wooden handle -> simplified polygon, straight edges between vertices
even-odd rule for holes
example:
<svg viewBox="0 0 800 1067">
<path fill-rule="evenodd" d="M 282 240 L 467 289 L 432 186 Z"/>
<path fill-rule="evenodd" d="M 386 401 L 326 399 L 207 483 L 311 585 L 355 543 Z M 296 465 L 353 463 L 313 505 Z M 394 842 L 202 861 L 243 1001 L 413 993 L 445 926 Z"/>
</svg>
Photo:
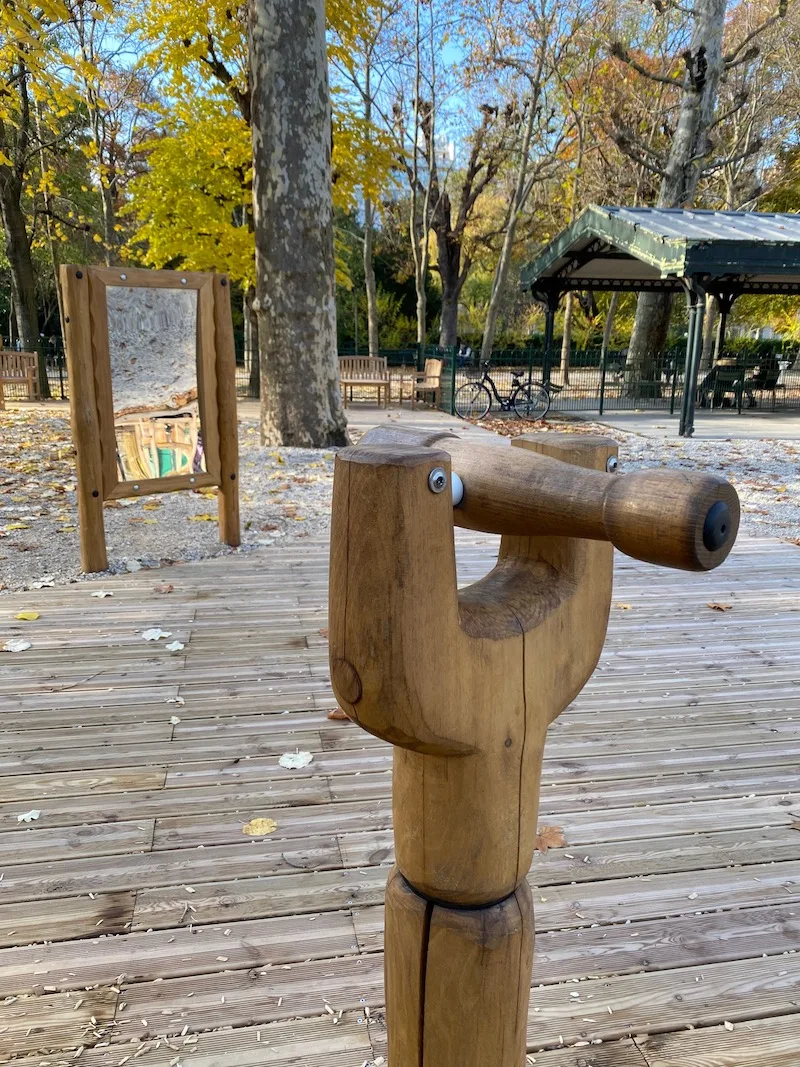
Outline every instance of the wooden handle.
<svg viewBox="0 0 800 1067">
<path fill-rule="evenodd" d="M 725 561 L 734 543 L 739 525 L 740 509 L 736 490 L 724 478 L 674 469 L 644 470 L 623 474 L 588 470 L 521 448 L 476 445 L 449 434 L 409 434 L 394 429 L 369 432 L 363 440 L 371 444 L 390 443 L 426 444 L 448 452 L 465 488 L 462 501 L 454 511 L 454 524 L 474 530 L 509 535 L 574 537 L 608 541 L 625 554 L 655 564 L 687 570 L 711 570 Z"/>
</svg>

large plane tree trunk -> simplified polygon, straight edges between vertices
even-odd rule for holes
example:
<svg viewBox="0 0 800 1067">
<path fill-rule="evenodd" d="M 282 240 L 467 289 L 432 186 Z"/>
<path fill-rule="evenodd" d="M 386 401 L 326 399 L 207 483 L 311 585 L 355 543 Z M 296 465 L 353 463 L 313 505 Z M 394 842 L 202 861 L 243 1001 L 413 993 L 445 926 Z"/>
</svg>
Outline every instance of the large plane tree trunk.
<svg viewBox="0 0 800 1067">
<path fill-rule="evenodd" d="M 715 111 L 723 65 L 722 43 L 727 0 L 696 0 L 693 9 L 694 24 L 690 46 L 684 57 L 686 68 L 677 124 L 662 177 L 657 206 L 663 208 L 687 207 L 693 204 L 702 167 L 710 151 L 709 134 Z M 642 293 L 639 298 L 625 370 L 626 394 L 632 398 L 660 393 L 660 361 L 666 345 L 672 302 L 671 294 Z"/>
<path fill-rule="evenodd" d="M 322 448 L 348 442 L 338 377 L 334 288 L 333 212 L 331 189 L 331 123 L 324 0 L 298 0 L 290 5 L 277 0 L 253 0 L 250 6 L 250 64 L 252 72 L 253 206 L 256 253 L 258 328 L 261 370 L 261 435 L 263 443 Z"/>
</svg>

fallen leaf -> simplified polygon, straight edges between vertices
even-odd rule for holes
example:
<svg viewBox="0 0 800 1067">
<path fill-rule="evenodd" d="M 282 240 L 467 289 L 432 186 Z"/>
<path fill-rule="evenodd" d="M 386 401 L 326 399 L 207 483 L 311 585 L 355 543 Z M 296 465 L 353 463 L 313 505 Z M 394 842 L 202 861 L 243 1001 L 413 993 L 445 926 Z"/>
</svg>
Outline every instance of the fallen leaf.
<svg viewBox="0 0 800 1067">
<path fill-rule="evenodd" d="M 248 836 L 264 836 L 273 833 L 278 828 L 278 824 L 272 819 L 264 817 L 257 817 L 244 824 L 241 831 Z"/>
<path fill-rule="evenodd" d="M 293 753 L 284 753 L 279 759 L 279 765 L 284 768 L 289 769 L 300 769 L 309 765 L 313 759 L 313 755 L 309 752 L 299 750 Z"/>
<path fill-rule="evenodd" d="M 39 809 L 30 809 L 32 810 L 17 815 L 17 819 L 19 823 L 29 823 L 38 819 L 39 819 L 41 812 Z"/>
<path fill-rule="evenodd" d="M 188 521 L 197 522 L 213 522 L 217 521 L 217 517 L 210 513 L 201 513 L 188 516 Z"/>
<path fill-rule="evenodd" d="M 174 591 L 174 585 L 169 583 L 165 583 L 154 586 L 154 591 L 161 594 L 168 594 Z"/>
<path fill-rule="evenodd" d="M 96 598 L 101 598 L 112 597 L 114 594 L 111 592 L 103 590 L 91 592 L 90 596 Z"/>
<path fill-rule="evenodd" d="M 614 607 L 619 610 L 629 610 L 633 607 L 631 604 L 623 603 L 614 603 Z"/>
<path fill-rule="evenodd" d="M 185 705 L 185 699 L 179 696 L 174 698 L 168 698 L 167 703 L 170 704 L 174 704 L 181 707 Z"/>
<path fill-rule="evenodd" d="M 260 527 L 262 531 L 267 532 L 275 531 L 279 528 L 276 524 L 266 523 Z"/>
<path fill-rule="evenodd" d="M 157 641 L 162 638 L 171 637 L 171 631 L 165 631 L 158 627 L 154 627 L 147 630 L 142 633 L 142 638 L 147 641 Z"/>
<path fill-rule="evenodd" d="M 333 709 L 327 713 L 327 719 L 334 721 L 351 721 L 347 715 L 342 709 L 337 707 L 338 708 Z"/>
<path fill-rule="evenodd" d="M 178 725 L 181 721 L 180 716 L 172 715 L 169 720 L 170 725 Z"/>
<path fill-rule="evenodd" d="M 142 569 L 142 565 L 139 561 L 131 559 L 133 560 L 125 560 L 125 566 L 126 570 L 130 573 L 134 573 L 139 571 Z"/>
<path fill-rule="evenodd" d="M 32 610 L 28 610 L 17 613 L 15 616 L 16 619 L 24 621 L 34 621 L 40 618 L 40 613 Z"/>
<path fill-rule="evenodd" d="M 790 828 L 796 830 L 800 831 L 800 819 L 794 819 L 790 824 Z"/>
<path fill-rule="evenodd" d="M 10 639 L 2 646 L 2 651 L 13 653 L 17 653 L 25 651 L 32 647 L 32 642 L 21 639 Z"/>
<path fill-rule="evenodd" d="M 159 502 L 153 501 L 155 502 L 147 502 L 143 504 L 143 510 L 155 510 L 161 508 L 162 504 Z"/>
<path fill-rule="evenodd" d="M 535 848 L 542 853 L 546 853 L 551 848 L 556 848 L 566 846 L 567 842 L 561 827 L 555 826 L 544 826 L 539 829 L 536 837 Z"/>
<path fill-rule="evenodd" d="M 170 652 L 177 652 L 182 651 L 185 647 L 184 643 L 177 640 L 171 642 L 165 646 L 166 650 Z"/>
<path fill-rule="evenodd" d="M 52 575 L 44 575 L 42 578 L 31 583 L 31 588 L 38 589 L 49 587 L 54 587 L 55 583 L 55 577 Z"/>
<path fill-rule="evenodd" d="M 321 628 L 318 632 L 320 636 L 324 638 L 328 638 L 329 634 L 329 632 L 328 628 Z"/>
<path fill-rule="evenodd" d="M 714 602 L 710 602 L 706 604 L 710 609 L 719 612 L 726 612 L 732 610 L 733 605 L 729 604 L 723 604 Z"/>
<path fill-rule="evenodd" d="M 274 452 L 270 453 L 271 458 L 275 459 L 279 465 L 285 465 L 286 461 L 284 457 L 280 453 Z"/>
</svg>

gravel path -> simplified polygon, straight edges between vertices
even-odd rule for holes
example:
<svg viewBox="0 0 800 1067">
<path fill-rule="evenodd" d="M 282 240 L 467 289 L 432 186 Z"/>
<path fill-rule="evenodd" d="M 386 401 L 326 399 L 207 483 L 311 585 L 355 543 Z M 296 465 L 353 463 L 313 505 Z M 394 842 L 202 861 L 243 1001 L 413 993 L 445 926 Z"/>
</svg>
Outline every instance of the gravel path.
<svg viewBox="0 0 800 1067">
<path fill-rule="evenodd" d="M 116 573 L 255 549 L 301 538 L 325 538 L 328 534 L 333 472 L 333 452 L 287 448 L 265 449 L 259 445 L 256 421 L 244 418 L 240 423 L 242 548 L 234 551 L 218 543 L 216 490 L 181 492 L 142 499 L 107 502 L 105 514 L 110 571 Z M 68 419 L 35 408 L 0 412 L 0 590 L 17 590 L 80 580 L 74 469 Z M 742 499 L 744 532 L 800 540 L 800 448 L 794 443 L 777 440 L 687 441 L 673 439 L 659 440 L 620 430 L 611 431 L 621 444 L 622 469 L 666 465 L 719 473 L 733 481 Z M 551 422 L 549 430 L 610 433 L 608 427 L 574 420 Z M 516 420 L 492 426 L 507 434 L 535 429 Z"/>
</svg>

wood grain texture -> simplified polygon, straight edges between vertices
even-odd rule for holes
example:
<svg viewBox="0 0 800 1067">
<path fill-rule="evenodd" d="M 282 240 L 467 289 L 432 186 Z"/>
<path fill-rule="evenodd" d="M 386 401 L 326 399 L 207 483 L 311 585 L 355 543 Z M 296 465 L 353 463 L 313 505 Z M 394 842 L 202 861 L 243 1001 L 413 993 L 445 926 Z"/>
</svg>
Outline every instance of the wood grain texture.
<svg viewBox="0 0 800 1067">
<path fill-rule="evenodd" d="M 530 891 L 525 883 L 508 898 L 494 906 L 477 910 L 446 908 L 417 896 L 396 868 L 390 876 L 386 896 L 386 987 L 390 1062 L 398 1067 L 438 1067 L 479 1064 L 483 1067 L 514 1067 L 525 1063 L 527 1013 L 533 945 L 533 917 Z"/>
<path fill-rule="evenodd" d="M 18 835 L 27 859 L 18 863 L 11 848 L 0 867 L 0 974 L 9 995 L 38 990 L 0 1008 L 0 1060 L 17 1066 L 170 1067 L 177 1058 L 189 1067 L 358 1067 L 388 1056 L 384 1023 L 382 898 L 393 853 L 389 808 L 392 748 L 351 725 L 325 719 L 334 702 L 323 667 L 326 657 L 327 545 L 309 539 L 294 546 L 169 568 L 170 596 L 155 593 L 152 571 L 103 579 L 113 598 L 93 600 L 87 583 L 8 594 L 0 602 L 7 629 L 21 610 L 38 609 L 33 648 L 22 656 L 0 658 L 0 735 L 3 757 L 30 755 L 0 779 L 2 830 Z M 800 661 L 798 548 L 778 541 L 748 538 L 738 545 L 724 569 L 697 577 L 616 557 L 614 602 L 599 671 L 547 732 L 539 823 L 561 827 L 568 844 L 536 855 L 528 878 L 536 909 L 537 942 L 527 1050 L 536 1067 L 796 1067 L 800 841 L 796 777 L 800 739 L 794 667 Z M 459 584 L 475 583 L 496 565 L 496 539 L 461 531 L 456 544 Z M 157 624 L 186 636 L 185 654 L 166 666 L 136 631 Z M 300 747 L 313 752 L 313 763 L 299 772 L 279 767 L 278 754 Z M 259 815 L 276 820 L 276 833 L 251 840 L 236 827 Z M 130 831 L 155 819 L 163 849 L 142 852 L 146 839 Z M 110 854 L 91 828 L 112 825 L 125 852 Z M 91 998 L 114 996 L 121 989 L 113 1027 Z M 727 613 L 710 612 L 709 601 L 733 603 Z M 41 812 L 30 824 L 17 819 L 30 808 Z M 50 840 L 63 858 L 46 857 Z M 60 826 L 72 836 L 49 837 Z"/>
<path fill-rule="evenodd" d="M 81 566 L 86 573 L 105 571 L 108 566 L 103 516 L 104 478 L 97 399 L 95 388 L 92 346 L 89 285 L 85 269 L 62 265 L 59 273 L 63 296 L 65 320 L 65 346 L 71 390 L 70 413 L 76 464 L 78 509 L 81 549 Z"/>
<path fill-rule="evenodd" d="M 456 525 L 473 530 L 518 536 L 541 535 L 609 540 L 625 554 L 655 564 L 689 570 L 710 570 L 720 565 L 731 551 L 738 530 L 740 510 L 736 491 L 724 478 L 670 469 L 637 471 L 629 474 L 608 474 L 605 469 L 584 470 L 568 457 L 576 454 L 562 443 L 559 454 L 550 454 L 543 445 L 533 449 L 541 454 L 522 456 L 507 449 L 479 445 L 447 433 L 440 435 L 380 427 L 368 432 L 362 439 L 361 447 L 393 444 L 432 445 L 447 452 L 464 485 L 464 498 L 453 514 Z M 704 530 L 711 508 L 720 502 L 729 509 L 722 546 L 712 549 L 705 543 Z M 552 440 L 566 435 L 548 434 Z M 530 435 L 532 440 L 544 435 Z"/>
<path fill-rule="evenodd" d="M 215 275 L 213 291 L 214 297 L 214 319 L 216 356 L 215 373 L 217 399 L 219 454 L 219 495 L 218 499 L 220 540 L 235 548 L 241 544 L 239 497 L 238 415 L 237 411 L 235 351 L 230 301 L 230 285 L 227 276 Z"/>
</svg>

